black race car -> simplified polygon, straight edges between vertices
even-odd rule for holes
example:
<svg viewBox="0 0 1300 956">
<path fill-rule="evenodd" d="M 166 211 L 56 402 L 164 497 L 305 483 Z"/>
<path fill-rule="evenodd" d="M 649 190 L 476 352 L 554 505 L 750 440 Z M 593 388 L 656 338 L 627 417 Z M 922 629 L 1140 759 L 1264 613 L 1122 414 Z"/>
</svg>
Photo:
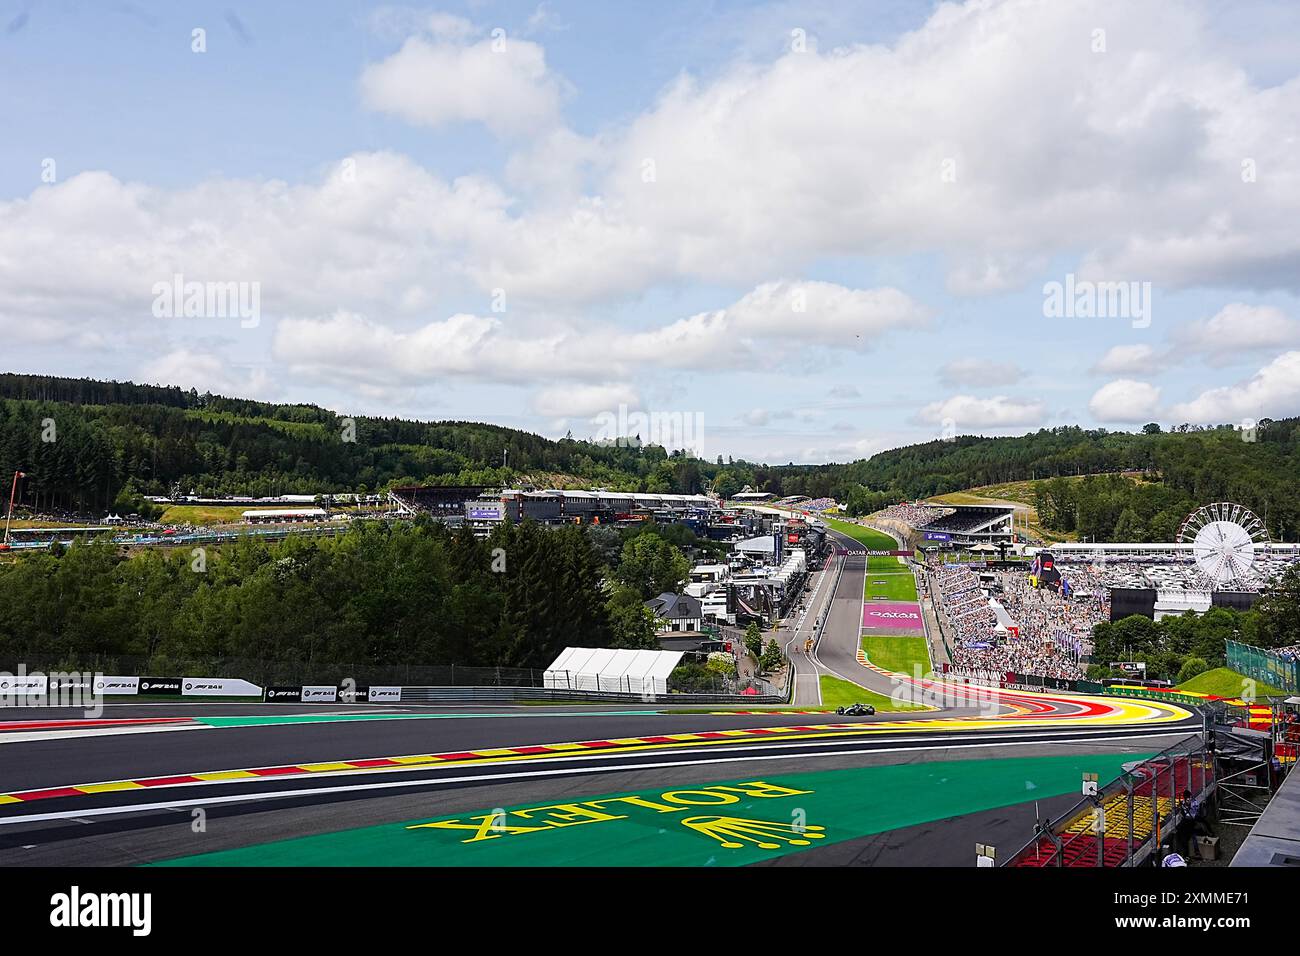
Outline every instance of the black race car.
<svg viewBox="0 0 1300 956">
<path fill-rule="evenodd" d="M 836 715 L 857 716 L 868 716 L 876 714 L 875 708 L 871 705 L 864 705 L 860 703 L 855 703 L 847 707 L 841 706 L 836 708 Z"/>
</svg>

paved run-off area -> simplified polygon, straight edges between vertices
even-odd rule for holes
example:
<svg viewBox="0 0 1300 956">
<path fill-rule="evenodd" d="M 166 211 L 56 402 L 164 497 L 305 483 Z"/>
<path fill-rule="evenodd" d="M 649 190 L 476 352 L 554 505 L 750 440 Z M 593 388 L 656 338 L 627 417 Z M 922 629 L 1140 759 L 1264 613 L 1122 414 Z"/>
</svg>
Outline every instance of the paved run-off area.
<svg viewBox="0 0 1300 956">
<path fill-rule="evenodd" d="M 1108 753 L 891 765 L 801 773 L 779 773 L 700 784 L 685 784 L 507 807 L 487 807 L 453 816 L 410 820 L 284 840 L 181 858 L 162 864 L 188 866 L 665 866 L 738 866 L 916 825 L 1078 792 L 1085 771 L 1111 779 L 1137 754 Z"/>
</svg>

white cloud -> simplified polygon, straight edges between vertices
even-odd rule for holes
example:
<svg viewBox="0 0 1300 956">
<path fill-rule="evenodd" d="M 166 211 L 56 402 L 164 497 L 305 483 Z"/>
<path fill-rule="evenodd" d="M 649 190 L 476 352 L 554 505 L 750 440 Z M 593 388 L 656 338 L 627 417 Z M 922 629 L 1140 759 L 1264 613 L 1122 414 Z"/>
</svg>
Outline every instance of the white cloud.
<svg viewBox="0 0 1300 956">
<path fill-rule="evenodd" d="M 499 136 L 529 135 L 558 125 L 563 84 L 546 66 L 544 49 L 534 42 L 506 36 L 483 38 L 471 43 L 475 29 L 462 18 L 434 15 L 429 21 L 427 35 L 410 36 L 397 53 L 364 69 L 360 81 L 363 99 L 368 106 L 418 125 L 436 127 L 455 122 L 481 122 Z"/>
<path fill-rule="evenodd" d="M 343 307 L 356 312 L 402 315 L 420 311 L 450 288 L 474 286 L 465 274 L 467 258 L 487 260 L 494 226 L 502 224 L 508 199 L 492 185 L 469 176 L 447 184 L 405 158 L 387 153 L 356 154 L 331 167 L 318 183 L 299 187 L 276 181 L 211 180 L 186 189 L 164 190 L 123 182 L 104 172 L 84 173 L 36 190 L 27 198 L 0 203 L 0 323 L 20 339 L 29 339 L 37 326 L 77 332 L 87 326 L 140 328 L 151 324 L 152 285 L 181 273 L 187 280 L 259 282 L 262 316 L 328 313 Z"/>
<path fill-rule="evenodd" d="M 337 378 L 377 384 L 394 381 L 412 383 L 453 376 L 503 383 L 524 383 L 565 378 L 590 378 L 609 374 L 611 366 L 565 354 L 563 335 L 523 338 L 514 335 L 498 318 L 459 314 L 404 332 L 352 313 L 339 312 L 325 319 L 285 319 L 278 323 L 272 347 L 274 357 L 296 371 L 326 379 Z"/>
<path fill-rule="evenodd" d="M 923 26 L 893 43 L 787 54 L 768 64 L 740 63 L 705 81 L 684 75 L 610 147 L 613 159 L 603 194 L 612 216 L 637 223 L 676 244 L 678 269 L 723 278 L 812 256 L 938 251 L 948 263 L 950 289 L 968 295 L 1014 287 L 1032 278 L 1026 265 L 1084 250 L 1089 269 L 1119 278 L 1178 284 L 1243 281 L 1262 286 L 1300 287 L 1300 235 L 1291 227 L 1300 209 L 1300 179 L 1287 144 L 1300 135 L 1300 83 L 1258 90 L 1217 48 L 1216 36 L 1193 6 L 1162 10 L 1121 0 L 1071 3 L 992 1 L 940 5 Z M 1111 42 L 1105 55 L 1091 51 L 1092 30 L 1104 22 Z M 1242 183 L 1240 163 L 1252 156 L 1260 172 L 1255 182 Z M 646 157 L 655 161 L 655 181 L 646 184 L 639 172 Z"/>
<path fill-rule="evenodd" d="M 940 6 L 923 26 L 888 45 L 857 45 L 729 64 L 704 80 L 682 75 L 645 112 L 586 138 L 566 130 L 558 120 L 562 83 L 548 70 L 541 46 L 508 36 L 503 54 L 477 29 L 454 17 L 409 24 L 410 13 L 387 16 L 411 30 L 398 53 L 368 66 L 360 79 L 369 104 L 425 124 L 476 119 L 505 134 L 540 134 L 508 162 L 506 181 L 532 201 L 481 175 L 446 181 L 405 156 L 360 153 L 316 183 L 216 179 L 178 190 L 123 183 L 106 173 L 86 173 L 0 207 L 0 320 L 23 333 L 23 315 L 94 316 L 136 310 L 152 282 L 175 271 L 262 280 L 264 312 L 286 314 L 417 312 L 456 286 L 507 290 L 513 302 L 559 303 L 571 311 L 691 279 L 752 285 L 825 256 L 933 254 L 947 264 L 949 287 L 968 294 L 1016 286 L 1051 255 L 1078 256 L 1117 279 L 1300 288 L 1300 179 L 1289 146 L 1300 136 L 1300 80 L 1260 90 L 1216 45 L 1216 34 L 1193 9 L 1179 15 L 1122 0 L 1071 3 L 990 0 Z M 1092 29 L 1104 21 L 1113 44 L 1103 56 L 1090 51 Z M 1256 181 L 1241 182 L 1241 157 L 1257 163 Z"/>
<path fill-rule="evenodd" d="M 227 361 L 211 352 L 201 352 L 186 348 L 174 350 L 148 362 L 140 371 L 140 381 L 195 389 L 233 397 L 256 395 L 263 398 L 270 398 L 278 392 L 272 375 L 264 368 L 250 368 L 245 375 L 232 374 L 238 370 Z"/>
<path fill-rule="evenodd" d="M 922 327 L 928 320 L 928 311 L 903 292 L 892 287 L 858 290 L 824 282 L 778 281 L 761 284 L 725 310 L 700 313 L 613 345 L 613 353 L 632 359 L 667 362 L 681 366 L 751 365 L 755 357 L 752 345 L 755 340 L 785 340 L 788 350 L 814 345 L 863 350 L 873 345 L 890 329 Z"/>
<path fill-rule="evenodd" d="M 1155 371 L 1154 366 L 1158 359 L 1156 348 L 1146 344 L 1118 345 L 1110 348 L 1094 366 L 1092 371 L 1107 374 L 1122 374 L 1149 373 Z"/>
<path fill-rule="evenodd" d="M 1146 423 L 1158 417 L 1161 389 L 1151 384 L 1130 379 L 1119 379 L 1106 384 L 1097 390 L 1089 401 L 1089 410 L 1093 417 L 1100 422 L 1121 423 Z"/>
<path fill-rule="evenodd" d="M 963 358 L 946 363 L 939 369 L 939 379 L 942 384 L 949 387 L 977 387 L 1003 385 L 1016 382 L 1026 373 L 1014 363 L 992 361 L 975 358 Z"/>
<path fill-rule="evenodd" d="M 1225 365 L 1240 361 L 1262 351 L 1272 351 L 1300 345 L 1300 322 L 1288 318 L 1282 310 L 1271 306 L 1255 306 L 1232 302 L 1210 318 L 1196 321 L 1178 330 L 1174 338 L 1180 348 L 1203 356 L 1211 365 Z"/>
<path fill-rule="evenodd" d="M 630 385 L 616 383 L 603 383 L 588 385 L 575 385 L 543 389 L 534 397 L 533 406 L 537 413 L 544 416 L 566 418 L 570 417 L 591 418 L 603 412 L 617 414 L 621 405 L 634 409 L 640 407 L 640 397 Z"/>
<path fill-rule="evenodd" d="M 869 346 L 889 329 L 925 322 L 925 310 L 895 288 L 855 290 L 824 283 L 776 282 L 760 286 L 726 309 L 696 315 L 636 334 L 611 325 L 580 328 L 560 324 L 543 333 L 526 326 L 527 319 L 459 314 L 407 330 L 343 310 L 322 318 L 282 318 L 275 327 L 272 354 L 295 370 L 322 379 L 337 379 L 383 385 L 399 382 L 412 384 L 443 376 L 458 376 L 496 382 L 519 383 L 574 379 L 597 383 L 645 369 L 737 368 L 784 362 L 797 350 L 818 345 Z M 791 302 L 806 303 L 805 312 L 794 312 Z M 767 347 L 770 342 L 781 342 L 780 350 Z"/>
<path fill-rule="evenodd" d="M 972 429 L 1041 424 L 1046 414 L 1046 404 L 1039 400 L 1018 400 L 1002 395 L 984 398 L 967 395 L 957 395 L 924 406 L 917 414 L 916 421 L 923 424 L 945 425 L 951 421 L 959 433 Z"/>
<path fill-rule="evenodd" d="M 1199 424 L 1217 424 L 1239 422 L 1244 419 L 1279 418 L 1300 415 L 1300 350 L 1292 350 L 1278 356 L 1249 379 L 1236 384 L 1207 390 L 1188 402 L 1175 405 L 1170 411 L 1171 419 Z"/>
</svg>

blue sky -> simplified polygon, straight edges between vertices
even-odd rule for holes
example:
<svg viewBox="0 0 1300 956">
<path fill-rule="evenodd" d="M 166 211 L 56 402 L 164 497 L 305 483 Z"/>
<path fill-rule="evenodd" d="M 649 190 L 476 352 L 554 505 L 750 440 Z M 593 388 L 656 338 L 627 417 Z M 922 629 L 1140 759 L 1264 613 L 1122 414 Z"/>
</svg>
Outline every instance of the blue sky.
<svg viewBox="0 0 1300 956">
<path fill-rule="evenodd" d="M 344 412 L 492 421 L 555 435 L 600 436 L 602 418 L 626 409 L 696 416 L 698 451 L 773 462 L 847 460 L 945 433 L 1007 434 L 1067 423 L 1131 430 L 1147 421 L 1221 423 L 1300 414 L 1300 150 L 1300 13 L 1290 4 L 1051 2 L 1004 0 L 964 3 L 458 3 L 412 7 L 346 2 L 243 4 L 0 1 L 0 324 L 7 370 L 162 382 L 276 401 L 314 401 Z M 257 288 L 255 322 L 206 308 L 193 315 L 157 314 L 157 283 L 185 282 Z M 1049 315 L 1045 284 L 1119 282 L 1137 298 L 1090 315 Z"/>
</svg>

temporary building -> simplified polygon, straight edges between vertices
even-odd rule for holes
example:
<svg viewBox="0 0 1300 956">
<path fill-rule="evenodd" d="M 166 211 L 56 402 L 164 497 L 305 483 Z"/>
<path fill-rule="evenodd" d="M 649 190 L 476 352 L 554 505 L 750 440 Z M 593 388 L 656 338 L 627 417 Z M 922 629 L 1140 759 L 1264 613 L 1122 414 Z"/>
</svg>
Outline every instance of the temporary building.
<svg viewBox="0 0 1300 956">
<path fill-rule="evenodd" d="M 683 657 L 683 652 L 675 651 L 568 647 L 564 649 L 544 673 L 544 686 L 548 688 L 616 692 L 636 694 L 667 694 L 667 677 Z"/>
</svg>

